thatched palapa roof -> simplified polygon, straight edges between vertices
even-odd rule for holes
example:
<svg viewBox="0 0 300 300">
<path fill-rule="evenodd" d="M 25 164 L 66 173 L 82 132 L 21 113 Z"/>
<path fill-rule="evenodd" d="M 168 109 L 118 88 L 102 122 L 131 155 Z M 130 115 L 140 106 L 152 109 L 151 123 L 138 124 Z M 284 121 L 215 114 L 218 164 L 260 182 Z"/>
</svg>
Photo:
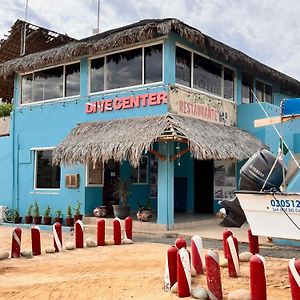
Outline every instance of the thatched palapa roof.
<svg viewBox="0 0 300 300">
<path fill-rule="evenodd" d="M 78 163 L 85 164 L 102 160 L 106 161 L 110 159 L 117 161 L 128 160 L 133 166 L 137 166 L 141 157 L 145 150 L 150 150 L 155 141 L 161 141 L 172 138 L 174 140 L 184 141 L 189 144 L 191 156 L 199 160 L 216 159 L 228 159 L 228 158 L 240 160 L 248 158 L 254 153 L 265 146 L 260 141 L 247 132 L 237 128 L 216 124 L 201 120 L 176 115 L 170 113 L 166 115 L 105 121 L 89 122 L 77 125 L 70 133 L 63 142 L 56 147 L 53 154 L 53 163 L 57 164 L 70 165 Z"/>
<path fill-rule="evenodd" d="M 300 83 L 296 80 L 261 63 L 238 50 L 228 46 L 204 34 L 200 31 L 176 19 L 149 19 L 108 31 L 77 41 L 71 42 L 66 45 L 41 52 L 28 55 L 5 62 L 0 65 L 0 76 L 12 74 L 15 72 L 25 72 L 44 67 L 66 62 L 82 56 L 89 56 L 101 54 L 112 49 L 125 48 L 134 44 L 148 41 L 165 36 L 173 32 L 195 45 L 205 54 L 218 60 L 238 68 L 247 73 L 252 74 L 263 79 L 270 80 L 278 84 L 282 92 L 293 92 L 300 95 Z"/>
</svg>

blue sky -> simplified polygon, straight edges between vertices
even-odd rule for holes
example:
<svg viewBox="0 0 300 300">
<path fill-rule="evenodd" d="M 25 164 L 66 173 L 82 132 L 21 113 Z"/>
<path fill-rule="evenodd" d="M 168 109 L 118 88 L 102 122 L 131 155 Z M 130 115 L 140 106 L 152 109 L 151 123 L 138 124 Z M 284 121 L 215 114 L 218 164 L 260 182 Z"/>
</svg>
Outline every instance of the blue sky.
<svg viewBox="0 0 300 300">
<path fill-rule="evenodd" d="M 300 42 L 299 23 L 300 1 L 294 0 L 287 0 L 283 1 L 273 0 L 155 0 L 148 1 L 141 0 L 100 0 L 100 32 L 148 18 L 156 18 L 175 17 L 209 35 L 214 38 L 240 50 L 263 63 L 300 80 Z M 92 30 L 97 24 L 97 0 L 28 0 L 28 10 L 27 21 L 76 38 L 82 38 L 92 34 Z M 0 38 L 7 34 L 13 23 L 18 19 L 24 19 L 26 0 L 0 0 Z"/>
</svg>

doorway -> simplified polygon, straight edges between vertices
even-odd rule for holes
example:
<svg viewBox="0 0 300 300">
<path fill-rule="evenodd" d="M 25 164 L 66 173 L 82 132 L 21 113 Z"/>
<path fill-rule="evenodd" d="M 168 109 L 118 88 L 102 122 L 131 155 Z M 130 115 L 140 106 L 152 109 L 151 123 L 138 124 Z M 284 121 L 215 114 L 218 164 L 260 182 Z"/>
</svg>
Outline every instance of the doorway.
<svg viewBox="0 0 300 300">
<path fill-rule="evenodd" d="M 113 212 L 112 205 L 116 202 L 117 202 L 114 196 L 114 185 L 119 178 L 120 176 L 120 163 L 116 162 L 112 159 L 108 161 L 107 161 L 104 166 L 104 176 L 103 197 L 103 205 L 107 206 L 109 215 L 113 214 Z"/>
<path fill-rule="evenodd" d="M 194 211 L 198 213 L 209 214 L 214 214 L 214 164 L 213 160 L 194 160 Z"/>
</svg>

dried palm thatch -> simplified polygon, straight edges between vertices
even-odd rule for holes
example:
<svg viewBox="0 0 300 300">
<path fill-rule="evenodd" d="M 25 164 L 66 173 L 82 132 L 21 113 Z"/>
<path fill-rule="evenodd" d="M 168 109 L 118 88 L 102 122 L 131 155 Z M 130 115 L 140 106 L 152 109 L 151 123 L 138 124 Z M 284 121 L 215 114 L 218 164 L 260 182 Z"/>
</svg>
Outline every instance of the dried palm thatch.
<svg viewBox="0 0 300 300">
<path fill-rule="evenodd" d="M 106 121 L 91 122 L 80 124 L 70 132 L 66 139 L 55 148 L 53 155 L 53 163 L 57 164 L 70 165 L 78 163 L 85 164 L 89 162 L 106 161 L 110 159 L 117 161 L 127 160 L 134 166 L 138 166 L 141 157 L 145 150 L 150 150 L 155 141 L 162 141 L 167 139 L 178 140 L 184 140 L 189 143 L 191 156 L 200 160 L 215 159 L 226 159 L 230 158 L 239 160 L 248 158 L 256 151 L 264 146 L 260 141 L 252 136 L 248 133 L 237 128 L 211 123 L 205 121 L 184 117 L 169 113 L 166 115 L 127 119 L 122 119 Z"/>
<path fill-rule="evenodd" d="M 40 68 L 70 61 L 82 56 L 90 56 L 104 53 L 111 49 L 127 48 L 130 45 L 140 43 L 162 37 L 174 32 L 199 48 L 204 53 L 216 59 L 236 67 L 249 74 L 254 74 L 258 77 L 264 78 L 270 80 L 278 84 L 281 91 L 290 92 L 296 92 L 300 94 L 300 83 L 296 80 L 277 71 L 251 58 L 245 54 L 218 41 L 204 34 L 200 31 L 176 19 L 152 19 L 141 21 L 130 25 L 112 30 L 78 41 L 70 43 L 64 46 L 15 59 L 0 65 L 0 75 L 8 75 L 17 72 L 25 72 Z"/>
</svg>

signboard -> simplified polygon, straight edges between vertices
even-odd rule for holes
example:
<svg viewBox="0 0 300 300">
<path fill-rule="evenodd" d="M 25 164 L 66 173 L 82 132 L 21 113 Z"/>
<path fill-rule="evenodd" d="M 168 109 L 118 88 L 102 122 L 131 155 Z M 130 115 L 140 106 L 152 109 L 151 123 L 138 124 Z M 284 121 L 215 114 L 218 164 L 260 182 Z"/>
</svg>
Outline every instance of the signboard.
<svg viewBox="0 0 300 300">
<path fill-rule="evenodd" d="M 175 86 L 177 87 L 171 87 L 169 91 L 169 108 L 170 112 L 176 113 L 184 116 L 196 118 L 215 123 L 222 124 L 230 126 L 236 126 L 236 106 L 234 102 L 226 100 L 219 99 L 210 95 L 208 95 L 200 91 L 195 91 L 187 90 L 183 88 Z"/>
<path fill-rule="evenodd" d="M 161 105 L 167 103 L 167 92 L 159 92 L 157 93 L 151 93 L 133 96 L 118 98 L 101 100 L 101 101 L 90 102 L 86 103 L 86 113 L 88 114 L 100 112 L 102 113 L 111 111 L 116 110 L 130 109 L 151 106 Z"/>
</svg>

